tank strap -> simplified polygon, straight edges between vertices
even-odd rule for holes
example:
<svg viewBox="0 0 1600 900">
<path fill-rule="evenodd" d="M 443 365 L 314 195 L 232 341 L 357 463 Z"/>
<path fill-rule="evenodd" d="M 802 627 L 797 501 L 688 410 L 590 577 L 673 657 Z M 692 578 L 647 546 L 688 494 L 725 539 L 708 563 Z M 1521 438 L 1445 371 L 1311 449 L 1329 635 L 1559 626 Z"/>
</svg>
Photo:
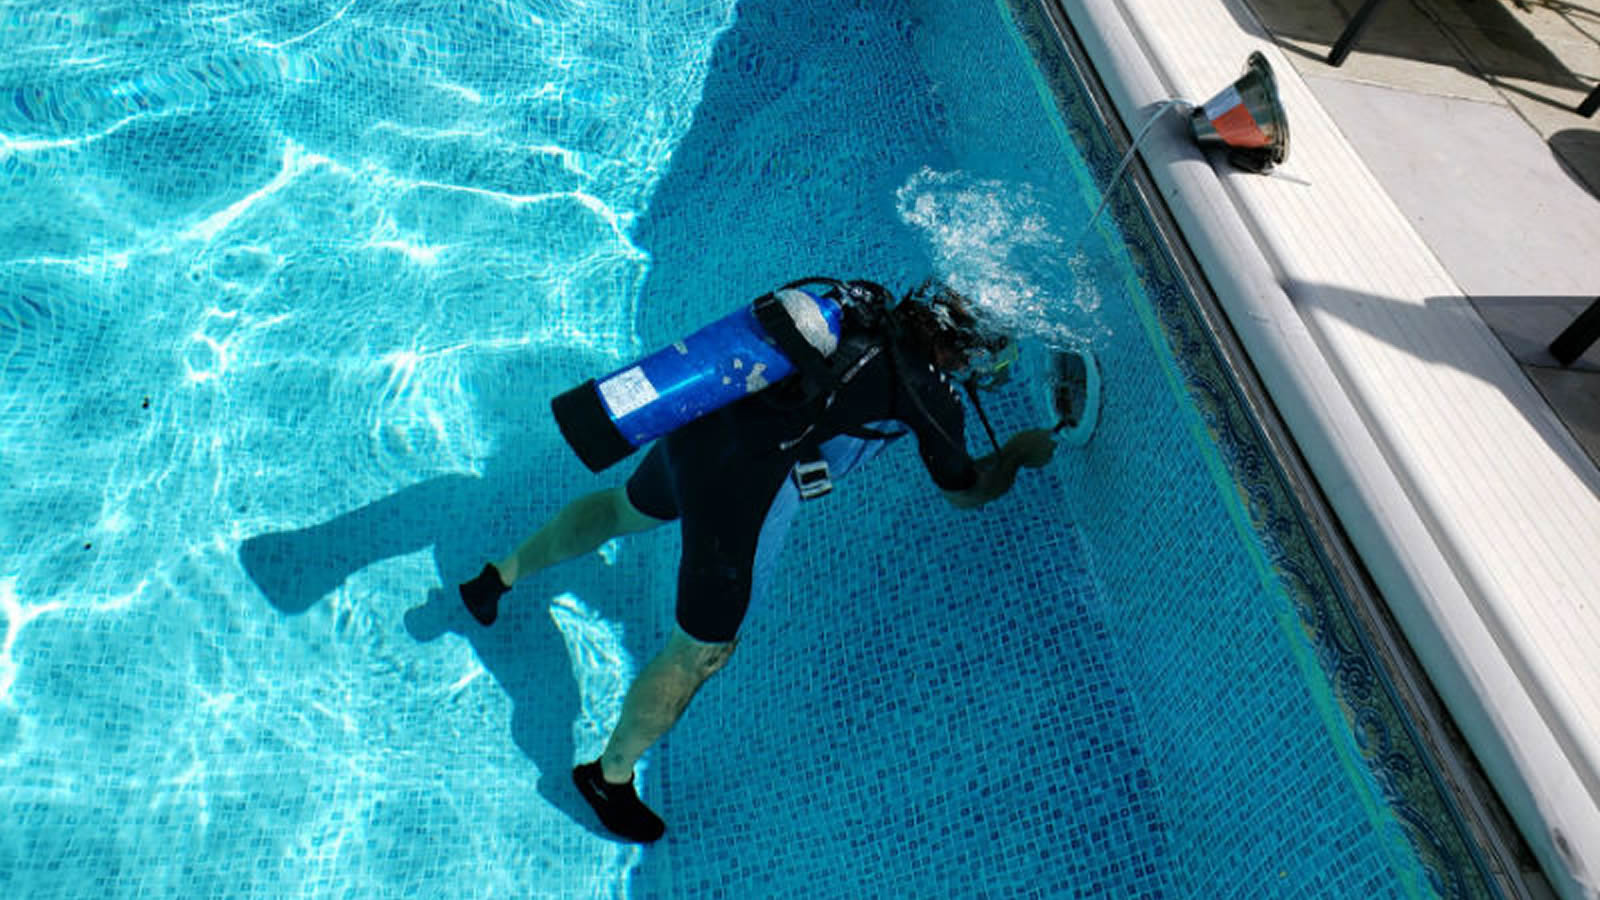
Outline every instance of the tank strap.
<svg viewBox="0 0 1600 900">
<path fill-rule="evenodd" d="M 798 436 L 781 443 L 777 449 L 781 453 L 799 446 L 801 452 L 793 475 L 804 496 L 819 496 L 831 489 L 826 467 L 812 433 L 837 392 L 885 350 L 885 336 L 873 333 L 841 334 L 839 345 L 832 355 L 826 357 L 801 335 L 792 318 L 773 292 L 755 300 L 753 311 L 757 321 L 801 374 L 805 385 L 805 403 L 815 404 L 810 420 Z M 863 439 L 890 441 L 905 436 L 905 430 L 884 431 L 861 426 L 842 430 L 842 434 Z M 854 286 L 828 279 L 807 279 L 786 285 L 782 290 L 810 283 L 826 283 L 843 292 Z M 813 493 L 807 495 L 802 480 L 818 479 Z M 865 282 L 868 288 L 883 289 Z"/>
<path fill-rule="evenodd" d="M 829 467 L 816 445 L 808 442 L 790 472 L 790 476 L 797 489 L 802 500 L 810 500 L 830 493 L 833 487 Z"/>
<path fill-rule="evenodd" d="M 753 312 L 759 324 L 774 341 L 779 349 L 811 383 L 818 394 L 833 391 L 839 382 L 838 375 L 828 361 L 799 331 L 790 315 L 774 293 L 768 293 L 755 300 Z"/>
<path fill-rule="evenodd" d="M 865 426 L 842 429 L 840 433 L 844 435 L 866 440 L 894 441 L 905 436 L 909 432 L 904 429 L 889 431 L 875 429 Z"/>
</svg>

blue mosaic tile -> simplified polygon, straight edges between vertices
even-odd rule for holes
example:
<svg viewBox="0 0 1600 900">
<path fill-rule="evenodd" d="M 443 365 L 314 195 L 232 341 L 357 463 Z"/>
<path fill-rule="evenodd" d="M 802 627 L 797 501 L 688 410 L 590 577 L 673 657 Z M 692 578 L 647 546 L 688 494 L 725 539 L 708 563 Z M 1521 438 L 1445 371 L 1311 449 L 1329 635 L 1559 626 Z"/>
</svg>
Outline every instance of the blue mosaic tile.
<svg viewBox="0 0 1600 900">
<path fill-rule="evenodd" d="M 669 529 L 635 537 L 520 584 L 493 630 L 467 622 L 452 588 L 556 511 L 574 491 L 621 480 L 587 474 L 550 424 L 546 397 L 790 278 L 815 272 L 916 282 L 935 255 L 894 206 L 896 194 L 925 170 L 1036 205 L 1050 253 L 1081 231 L 1117 154 L 1074 90 L 1061 95 L 1058 118 L 1038 102 L 1028 47 L 1055 84 L 1066 83 L 1029 10 L 1003 7 L 941 0 L 645 4 L 320 3 L 77 10 L 14 2 L 0 22 L 0 202 L 0 400 L 0 887 L 8 896 L 1093 897 L 1389 897 L 1421 879 L 1449 897 L 1482 893 L 1468 853 L 1327 578 L 1134 198 L 1126 190 L 1074 255 L 1095 275 L 1108 391 L 1100 435 L 977 515 L 946 509 L 901 443 L 798 522 L 771 594 L 751 611 L 742 647 L 641 772 L 644 794 L 669 820 L 668 838 L 644 852 L 609 842 L 569 786 L 568 767 L 595 751 L 626 678 L 669 633 L 678 537 Z M 989 410 L 1002 434 L 1046 420 L 1037 350 Z M 1042 265 L 1053 286 L 1077 287 L 1071 266 Z M 1334 729 L 1311 684 L 1333 696 Z"/>
</svg>

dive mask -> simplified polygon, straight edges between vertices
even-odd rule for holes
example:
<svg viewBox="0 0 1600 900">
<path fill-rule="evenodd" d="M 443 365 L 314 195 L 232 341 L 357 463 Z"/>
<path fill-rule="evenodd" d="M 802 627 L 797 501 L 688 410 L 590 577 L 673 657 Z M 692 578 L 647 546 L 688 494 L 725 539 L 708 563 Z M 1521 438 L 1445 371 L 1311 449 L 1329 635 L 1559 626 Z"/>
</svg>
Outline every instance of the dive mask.
<svg viewBox="0 0 1600 900">
<path fill-rule="evenodd" d="M 962 375 L 964 381 L 981 390 L 994 390 L 1008 383 L 1012 368 L 1021 354 L 1017 342 L 1005 337 L 1000 337 L 978 345 L 968 352 L 965 369 Z"/>
</svg>

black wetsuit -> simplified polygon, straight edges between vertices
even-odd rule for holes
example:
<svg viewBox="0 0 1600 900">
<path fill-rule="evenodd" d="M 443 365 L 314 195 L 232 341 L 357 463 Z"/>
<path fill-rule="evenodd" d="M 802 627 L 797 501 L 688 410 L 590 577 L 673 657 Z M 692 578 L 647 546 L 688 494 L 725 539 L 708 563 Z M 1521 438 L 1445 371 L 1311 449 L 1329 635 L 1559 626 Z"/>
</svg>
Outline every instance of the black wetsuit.
<svg viewBox="0 0 1600 900">
<path fill-rule="evenodd" d="M 885 441 L 850 435 L 865 426 L 891 427 L 897 421 L 915 435 L 923 462 L 936 485 L 947 491 L 966 490 L 977 484 L 977 470 L 965 449 L 963 408 L 954 390 L 925 358 L 904 347 L 897 367 L 887 352 L 879 353 L 837 391 L 832 402 L 818 418 L 818 404 L 786 409 L 783 395 L 796 393 L 798 375 L 684 426 L 656 443 L 627 482 L 628 499 L 639 511 L 659 519 L 682 519 L 682 554 L 678 576 L 677 622 L 690 637 L 707 642 L 732 641 L 781 543 L 799 497 L 788 476 L 808 444 L 820 450 L 836 478 L 880 450 Z"/>
</svg>

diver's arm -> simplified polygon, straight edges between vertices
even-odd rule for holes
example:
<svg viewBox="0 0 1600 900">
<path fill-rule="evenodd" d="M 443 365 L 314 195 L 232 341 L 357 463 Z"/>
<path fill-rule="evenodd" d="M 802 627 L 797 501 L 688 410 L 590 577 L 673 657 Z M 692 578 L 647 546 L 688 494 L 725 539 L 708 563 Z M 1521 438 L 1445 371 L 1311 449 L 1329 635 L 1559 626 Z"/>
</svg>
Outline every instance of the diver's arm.
<svg viewBox="0 0 1600 900">
<path fill-rule="evenodd" d="M 996 453 L 976 461 L 978 479 L 974 486 L 964 490 L 942 492 L 949 503 L 962 510 L 979 507 L 1007 493 L 1014 484 L 1017 472 L 1023 467 L 1038 468 L 1048 463 L 1056 447 L 1049 429 L 1029 429 L 1016 434 Z"/>
</svg>

